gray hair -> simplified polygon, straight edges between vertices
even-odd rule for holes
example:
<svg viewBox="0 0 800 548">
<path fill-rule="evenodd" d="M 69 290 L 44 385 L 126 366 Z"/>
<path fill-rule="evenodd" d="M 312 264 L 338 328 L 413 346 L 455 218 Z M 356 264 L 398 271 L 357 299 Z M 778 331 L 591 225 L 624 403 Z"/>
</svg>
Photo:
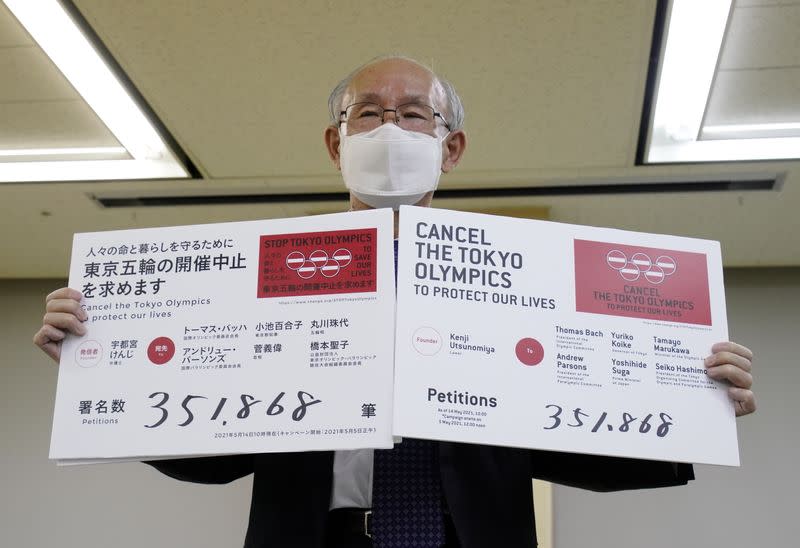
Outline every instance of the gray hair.
<svg viewBox="0 0 800 548">
<path fill-rule="evenodd" d="M 338 126 L 344 96 L 354 77 L 366 67 L 380 61 L 392 59 L 402 59 L 416 64 L 431 72 L 443 91 L 445 96 L 446 119 L 451 132 L 463 128 L 465 114 L 462 102 L 453 85 L 448 81 L 440 76 L 429 67 L 412 58 L 400 55 L 387 55 L 374 58 L 352 71 L 333 88 L 328 100 L 328 105 L 331 125 Z"/>
</svg>

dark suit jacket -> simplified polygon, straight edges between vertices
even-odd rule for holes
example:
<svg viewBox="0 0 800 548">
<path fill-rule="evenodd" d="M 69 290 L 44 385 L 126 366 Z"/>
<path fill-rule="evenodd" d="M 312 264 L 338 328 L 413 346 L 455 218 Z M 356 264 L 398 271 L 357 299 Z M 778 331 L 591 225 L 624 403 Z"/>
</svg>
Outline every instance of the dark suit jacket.
<svg viewBox="0 0 800 548">
<path fill-rule="evenodd" d="M 536 547 L 531 478 L 600 491 L 661 487 L 685 484 L 694 477 L 691 465 L 664 462 L 440 442 L 439 452 L 443 493 L 463 548 L 484 548 L 488 546 L 502 546 L 506 548 L 531 548 Z M 254 472 L 251 508 L 245 548 L 278 547 L 323 547 L 332 483 L 333 452 L 307 452 L 242 455 L 154 461 L 148 463 L 171 477 L 186 481 L 217 484 L 229 482 Z"/>
</svg>

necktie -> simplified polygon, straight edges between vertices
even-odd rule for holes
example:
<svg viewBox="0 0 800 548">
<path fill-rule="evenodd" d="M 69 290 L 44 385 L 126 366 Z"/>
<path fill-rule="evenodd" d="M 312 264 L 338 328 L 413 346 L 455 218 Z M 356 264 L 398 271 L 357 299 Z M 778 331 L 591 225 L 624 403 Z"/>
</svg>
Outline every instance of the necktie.
<svg viewBox="0 0 800 548">
<path fill-rule="evenodd" d="M 437 548 L 444 543 L 444 528 L 442 520 L 441 497 L 438 469 L 438 456 L 435 443 L 428 440 L 404 439 L 402 443 L 389 450 L 376 450 L 374 460 L 372 532 L 376 547 L 381 548 Z"/>
<path fill-rule="evenodd" d="M 441 492 L 438 465 L 438 454 L 436 444 L 429 440 L 405 439 L 402 443 L 389 450 L 376 450 L 374 454 L 372 532 L 377 548 L 438 548 L 444 541 L 444 527 L 442 519 Z M 397 243 L 395 239 L 395 274 L 397 271 Z"/>
</svg>

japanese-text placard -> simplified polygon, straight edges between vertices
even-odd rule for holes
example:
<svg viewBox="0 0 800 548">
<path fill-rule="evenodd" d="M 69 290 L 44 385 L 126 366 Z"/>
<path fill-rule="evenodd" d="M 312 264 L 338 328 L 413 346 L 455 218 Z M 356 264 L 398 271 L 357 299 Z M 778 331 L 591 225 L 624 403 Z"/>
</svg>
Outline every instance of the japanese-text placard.
<svg viewBox="0 0 800 548">
<path fill-rule="evenodd" d="M 703 240 L 404 206 L 401 211 L 397 318 L 394 433 L 401 436 L 689 462 L 738 465 L 738 449 L 733 407 L 724 386 L 706 376 L 703 360 L 714 343 L 728 338 L 719 243 Z"/>
<path fill-rule="evenodd" d="M 67 338 L 63 344 L 54 417 L 50 457 L 59 461 L 254 452 L 317 450 L 391 446 L 393 312 L 394 308 L 393 221 L 390 209 L 300 218 L 78 234 L 74 237 L 69 285 L 82 291 L 88 335 Z"/>
</svg>

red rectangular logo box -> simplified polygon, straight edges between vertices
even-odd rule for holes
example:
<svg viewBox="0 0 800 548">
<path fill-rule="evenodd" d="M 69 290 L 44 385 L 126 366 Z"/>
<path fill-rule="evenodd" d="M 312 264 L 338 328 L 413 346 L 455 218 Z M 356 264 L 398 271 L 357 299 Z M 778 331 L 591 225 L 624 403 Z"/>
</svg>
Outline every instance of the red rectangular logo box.
<svg viewBox="0 0 800 548">
<path fill-rule="evenodd" d="M 576 310 L 582 312 L 712 326 L 708 280 L 707 261 L 706 254 L 576 239 L 574 243 L 576 300 Z"/>
<path fill-rule="evenodd" d="M 373 292 L 377 291 L 377 228 L 359 229 L 260 236 L 259 269 L 257 294 L 258 298 L 266 298 Z"/>
</svg>

